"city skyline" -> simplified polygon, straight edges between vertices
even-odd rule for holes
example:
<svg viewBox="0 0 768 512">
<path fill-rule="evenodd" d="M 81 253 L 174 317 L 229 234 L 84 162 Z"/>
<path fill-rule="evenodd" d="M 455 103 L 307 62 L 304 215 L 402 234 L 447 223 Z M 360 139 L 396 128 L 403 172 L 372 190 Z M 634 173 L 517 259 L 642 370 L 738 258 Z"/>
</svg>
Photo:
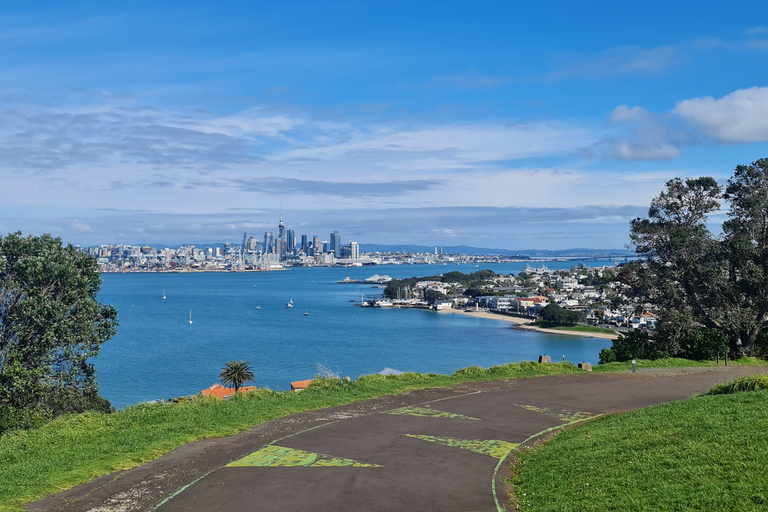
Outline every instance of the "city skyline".
<svg viewBox="0 0 768 512">
<path fill-rule="evenodd" d="M 438 6 L 408 2 L 247 4 L 232 1 L 98 4 L 78 0 L 62 3 L 35 1 L 5 6 L 0 21 L 0 180 L 0 233 L 52 234 L 80 246 L 108 243 L 175 245 L 239 240 L 243 233 L 273 232 L 278 211 L 294 220 L 284 228 L 312 235 L 337 230 L 359 243 L 387 243 L 515 249 L 621 248 L 628 242 L 629 220 L 646 214 L 651 199 L 674 177 L 710 175 L 724 182 L 736 166 L 768 156 L 768 7 L 763 2 L 742 1 L 723 6 L 690 2 L 600 3 L 585 7 L 568 2 L 533 4 L 443 2 Z"/>
</svg>

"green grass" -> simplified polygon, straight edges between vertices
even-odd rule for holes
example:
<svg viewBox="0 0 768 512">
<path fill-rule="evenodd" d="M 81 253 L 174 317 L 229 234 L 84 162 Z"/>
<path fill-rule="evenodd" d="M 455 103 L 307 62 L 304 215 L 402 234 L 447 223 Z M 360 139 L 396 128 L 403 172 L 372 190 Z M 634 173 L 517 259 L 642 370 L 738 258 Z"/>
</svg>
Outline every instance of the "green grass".
<svg viewBox="0 0 768 512">
<path fill-rule="evenodd" d="M 564 325 L 548 323 L 547 322 L 537 321 L 531 325 L 541 328 L 568 331 L 591 333 L 608 334 L 614 335 L 618 338 L 619 331 L 599 327 L 579 324 L 577 325 Z"/>
<path fill-rule="evenodd" d="M 687 359 L 677 358 L 665 358 L 656 360 L 636 360 L 636 369 L 651 368 L 674 368 L 697 367 L 709 367 L 718 366 L 718 362 L 712 361 L 695 361 Z M 619 362 L 605 363 L 593 366 L 593 372 L 598 373 L 631 370 L 631 360 L 624 362 Z M 760 359 L 752 358 L 743 358 L 735 361 L 729 361 L 729 365 L 738 366 L 765 366 L 768 372 L 768 362 Z M 724 366 L 724 361 L 720 360 L 719 366 Z"/>
<path fill-rule="evenodd" d="M 320 380 L 301 393 L 260 390 L 226 401 L 210 398 L 198 398 L 177 403 L 136 405 L 113 414 L 88 413 L 60 418 L 40 428 L 6 433 L 0 439 L 0 512 L 19 511 L 23 504 L 66 489 L 104 474 L 136 466 L 156 458 L 183 444 L 200 439 L 230 435 L 270 420 L 298 412 L 345 404 L 389 394 L 395 394 L 414 389 L 450 386 L 456 383 L 555 374 L 574 374 L 582 372 L 570 363 L 543 364 L 524 362 L 488 368 L 471 367 L 460 370 L 450 375 L 408 373 L 397 376 L 369 375 L 350 382 L 343 380 Z"/>
<path fill-rule="evenodd" d="M 753 391 L 768 390 L 768 375 L 754 375 L 736 379 L 727 383 L 722 383 L 715 386 L 707 393 L 710 395 L 730 394 L 747 391 Z"/>
<path fill-rule="evenodd" d="M 512 484 L 521 509 L 535 511 L 595 511 L 618 510 L 646 511 L 673 510 L 732 510 L 744 511 L 768 509 L 768 472 L 764 469 L 768 455 L 768 437 L 764 434 L 768 419 L 768 390 L 724 395 L 694 397 L 687 400 L 655 406 L 627 413 L 605 417 L 561 433 L 538 449 L 522 454 L 513 469 Z"/>
</svg>

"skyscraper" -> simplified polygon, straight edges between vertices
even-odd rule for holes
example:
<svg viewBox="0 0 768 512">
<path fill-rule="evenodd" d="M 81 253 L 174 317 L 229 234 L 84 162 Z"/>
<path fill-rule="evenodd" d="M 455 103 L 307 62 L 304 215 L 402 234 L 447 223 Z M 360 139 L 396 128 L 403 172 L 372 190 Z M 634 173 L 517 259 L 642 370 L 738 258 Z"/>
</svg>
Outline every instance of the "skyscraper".
<svg viewBox="0 0 768 512">
<path fill-rule="evenodd" d="M 292 254 L 295 250 L 295 231 L 292 229 L 288 229 L 287 232 L 287 245 L 286 249 L 288 253 Z"/>
<path fill-rule="evenodd" d="M 308 243 L 308 236 L 306 235 L 301 235 L 301 250 L 306 254 L 308 254 L 308 248 L 309 250 Z"/>
<path fill-rule="evenodd" d="M 273 233 L 271 232 L 265 232 L 264 239 L 264 251 L 265 253 L 269 253 L 273 252 Z"/>
<path fill-rule="evenodd" d="M 322 254 L 323 246 L 321 239 L 317 236 L 313 236 L 313 254 Z"/>
<path fill-rule="evenodd" d="M 341 258 L 341 237 L 339 231 L 335 230 L 331 232 L 330 239 L 330 252 L 333 252 L 336 258 Z"/>
<path fill-rule="evenodd" d="M 351 258 L 355 260 L 359 259 L 359 247 L 358 243 L 350 241 L 350 246 Z"/>
</svg>

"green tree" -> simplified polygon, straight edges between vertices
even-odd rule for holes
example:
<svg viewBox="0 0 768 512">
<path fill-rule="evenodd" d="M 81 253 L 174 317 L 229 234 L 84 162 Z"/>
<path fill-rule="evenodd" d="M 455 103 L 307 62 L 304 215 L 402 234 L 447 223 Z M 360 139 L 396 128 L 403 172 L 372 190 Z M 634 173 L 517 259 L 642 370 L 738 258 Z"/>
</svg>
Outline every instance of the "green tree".
<svg viewBox="0 0 768 512">
<path fill-rule="evenodd" d="M 559 325 L 574 325 L 585 319 L 585 313 L 576 311 L 567 310 L 562 308 L 555 303 L 550 303 L 539 311 L 539 316 L 544 322 Z"/>
<path fill-rule="evenodd" d="M 660 317 L 660 330 L 672 355 L 681 351 L 681 342 L 691 336 L 692 329 L 702 326 L 718 330 L 727 336 L 731 353 L 738 357 L 748 354 L 768 322 L 768 190 L 768 159 L 761 159 L 749 165 L 739 165 L 723 190 L 712 177 L 668 181 L 665 191 L 652 201 L 647 219 L 636 219 L 631 222 L 630 239 L 636 251 L 645 258 L 641 261 L 622 267 L 621 276 L 630 286 L 635 297 L 654 306 Z M 715 237 L 707 227 L 707 216 L 721 209 L 721 200 L 728 206 L 727 219 L 722 226 L 722 235 Z"/>
<path fill-rule="evenodd" d="M 253 381 L 255 380 L 255 376 L 248 361 L 231 361 L 226 363 L 219 376 L 223 385 L 227 386 L 232 385 L 234 388 L 236 394 L 244 383 Z"/>
<path fill-rule="evenodd" d="M 93 409 L 110 410 L 110 404 L 99 397 L 93 367 L 87 360 L 97 355 L 102 344 L 114 335 L 117 324 L 117 313 L 113 307 L 100 304 L 96 299 L 101 281 L 96 260 L 87 254 L 78 251 L 71 245 L 64 247 L 59 239 L 49 235 L 24 237 L 18 232 L 0 238 L 0 429 L 31 426 L 44 419 L 49 419 L 59 414 Z"/>
</svg>

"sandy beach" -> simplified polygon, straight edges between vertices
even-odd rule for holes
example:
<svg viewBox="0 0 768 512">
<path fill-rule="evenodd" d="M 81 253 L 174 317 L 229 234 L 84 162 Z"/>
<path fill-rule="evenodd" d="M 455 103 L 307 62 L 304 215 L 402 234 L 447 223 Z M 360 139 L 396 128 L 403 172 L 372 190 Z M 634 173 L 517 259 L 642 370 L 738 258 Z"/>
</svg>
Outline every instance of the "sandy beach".
<svg viewBox="0 0 768 512">
<path fill-rule="evenodd" d="M 485 311 L 465 311 L 454 309 L 442 310 L 439 313 L 463 314 L 475 317 L 506 321 L 517 325 L 521 328 L 529 330 L 543 332 L 553 334 L 570 335 L 610 339 L 616 338 L 619 333 L 614 334 L 602 333 L 596 333 L 550 329 L 540 328 L 532 325 L 531 321 L 527 319 L 513 316 L 493 313 Z"/>
</svg>

